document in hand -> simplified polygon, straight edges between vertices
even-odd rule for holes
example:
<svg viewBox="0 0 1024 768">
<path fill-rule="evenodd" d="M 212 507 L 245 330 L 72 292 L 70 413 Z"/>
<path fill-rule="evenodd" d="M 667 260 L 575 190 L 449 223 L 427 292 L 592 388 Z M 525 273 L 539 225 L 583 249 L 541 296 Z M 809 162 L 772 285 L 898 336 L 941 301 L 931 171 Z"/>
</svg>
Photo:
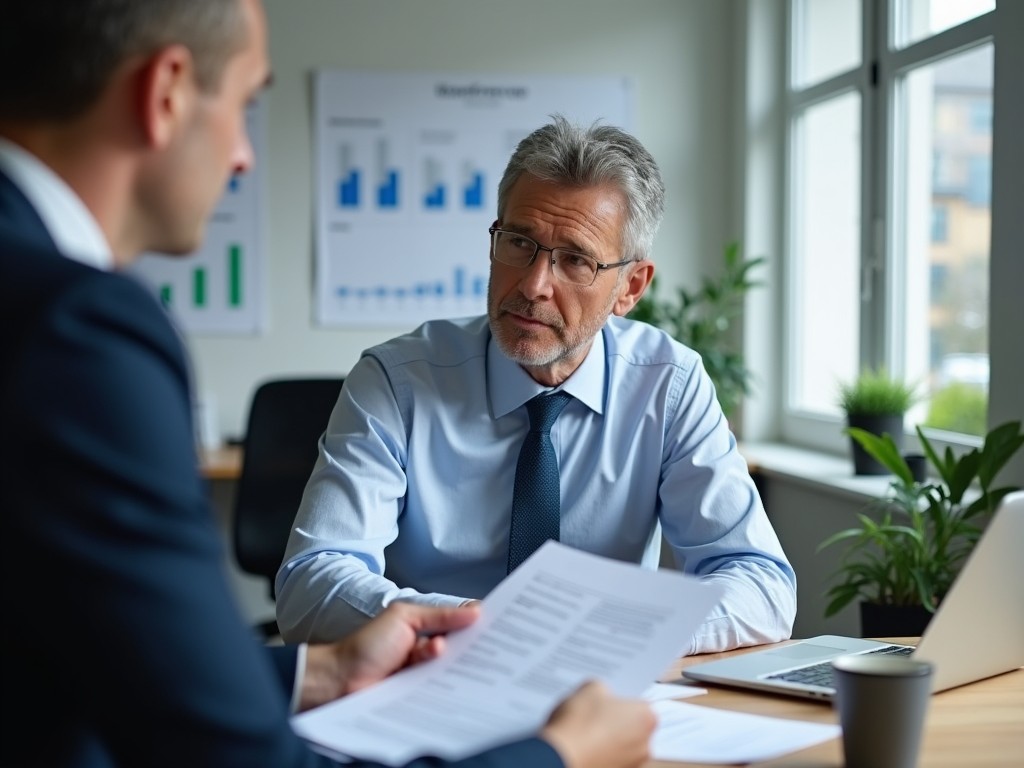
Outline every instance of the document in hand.
<svg viewBox="0 0 1024 768">
<path fill-rule="evenodd" d="M 294 730 L 320 750 L 397 766 L 423 754 L 457 760 L 501 743 L 535 734 L 558 703 L 586 680 L 599 679 L 618 695 L 637 697 L 671 664 L 723 594 L 721 586 L 672 571 L 654 571 L 584 553 L 549 540 L 484 599 L 482 615 L 471 627 L 449 636 L 447 652 L 440 658 L 402 671 L 377 685 L 292 718 Z"/>
</svg>

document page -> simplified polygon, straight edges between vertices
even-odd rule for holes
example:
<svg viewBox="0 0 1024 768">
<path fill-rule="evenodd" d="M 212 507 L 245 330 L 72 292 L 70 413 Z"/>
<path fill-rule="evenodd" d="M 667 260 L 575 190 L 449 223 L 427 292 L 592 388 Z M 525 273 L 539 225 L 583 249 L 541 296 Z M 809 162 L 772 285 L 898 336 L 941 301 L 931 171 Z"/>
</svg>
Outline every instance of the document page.
<svg viewBox="0 0 1024 768">
<path fill-rule="evenodd" d="M 676 701 L 660 700 L 652 705 L 660 723 L 651 741 L 652 758 L 659 760 L 733 765 L 765 761 L 841 736 L 839 725 L 798 721 L 702 707 Z"/>
<path fill-rule="evenodd" d="M 330 752 L 397 765 L 426 754 L 458 760 L 490 747 L 534 734 L 561 700 L 587 680 L 600 679 L 618 695 L 638 697 L 671 665 L 721 596 L 722 587 L 673 571 L 655 571 L 585 553 L 549 540 L 484 599 L 481 617 L 470 627 L 449 636 L 447 652 L 437 660 L 408 668 L 375 686 L 292 718 L 293 727 L 300 736 Z"/>
</svg>

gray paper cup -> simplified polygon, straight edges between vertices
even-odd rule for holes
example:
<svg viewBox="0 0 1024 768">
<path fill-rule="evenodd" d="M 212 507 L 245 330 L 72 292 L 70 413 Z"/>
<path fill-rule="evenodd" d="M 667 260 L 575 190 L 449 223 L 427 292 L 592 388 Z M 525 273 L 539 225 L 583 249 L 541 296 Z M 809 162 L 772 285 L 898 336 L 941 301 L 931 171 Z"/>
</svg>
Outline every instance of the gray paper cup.
<svg viewBox="0 0 1024 768">
<path fill-rule="evenodd" d="M 921 736 L 931 690 L 933 668 L 931 664 L 906 658 L 874 655 L 850 655 L 837 658 L 832 662 L 837 692 L 834 703 L 839 712 L 846 768 L 914 768 L 917 764 Z"/>
</svg>

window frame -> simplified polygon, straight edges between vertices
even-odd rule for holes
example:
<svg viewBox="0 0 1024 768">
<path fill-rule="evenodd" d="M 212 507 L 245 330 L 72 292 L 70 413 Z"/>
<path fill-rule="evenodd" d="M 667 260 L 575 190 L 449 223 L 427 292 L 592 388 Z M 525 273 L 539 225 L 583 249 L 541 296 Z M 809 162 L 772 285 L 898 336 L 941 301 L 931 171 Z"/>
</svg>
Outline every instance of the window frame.
<svg viewBox="0 0 1024 768">
<path fill-rule="evenodd" d="M 804 410 L 795 405 L 796 377 L 793 311 L 798 278 L 793 267 L 798 214 L 795 203 L 798 153 L 796 124 L 801 113 L 809 107 L 855 89 L 861 97 L 861 205 L 859 363 L 862 367 L 883 365 L 899 374 L 905 355 L 899 315 L 905 277 L 903 262 L 892 257 L 904 237 L 897 224 L 905 217 L 890 214 L 896 202 L 905 199 L 896 166 L 901 150 L 895 130 L 899 118 L 897 97 L 902 76 L 918 67 L 987 44 L 995 45 L 997 9 L 899 48 L 896 44 L 898 0 L 862 0 L 862 57 L 860 65 L 810 86 L 794 87 L 799 43 L 797 9 L 798 0 L 785 0 L 784 36 L 785 70 L 782 83 L 784 91 L 782 114 L 784 215 L 781 235 L 784 258 L 781 289 L 782 364 L 779 397 L 782 416 L 778 426 L 782 441 L 839 454 L 847 449 L 842 416 Z M 978 437 L 928 429 L 929 439 L 940 448 L 964 449 L 982 444 Z M 912 424 L 905 424 L 909 446 L 917 440 Z"/>
</svg>

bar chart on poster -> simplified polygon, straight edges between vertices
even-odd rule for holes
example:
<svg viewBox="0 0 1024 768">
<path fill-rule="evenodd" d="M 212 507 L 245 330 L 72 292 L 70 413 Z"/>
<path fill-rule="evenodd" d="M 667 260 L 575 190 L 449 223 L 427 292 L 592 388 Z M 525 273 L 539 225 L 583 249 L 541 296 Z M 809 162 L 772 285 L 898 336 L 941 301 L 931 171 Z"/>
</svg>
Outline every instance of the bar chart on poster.
<svg viewBox="0 0 1024 768">
<path fill-rule="evenodd" d="M 509 158 L 519 141 L 558 113 L 586 125 L 596 121 L 629 129 L 631 100 L 628 80 L 614 76 L 562 76 L 321 70 L 315 78 L 316 270 L 316 317 L 321 326 L 411 328 L 426 319 L 480 314 L 486 310 L 489 238 L 487 230 L 496 217 L 496 189 Z"/>
<path fill-rule="evenodd" d="M 257 334 L 265 328 L 264 274 L 265 268 L 263 221 L 263 185 L 266 154 L 264 97 L 249 106 L 246 116 L 247 128 L 256 161 L 250 172 L 231 178 L 207 226 L 204 241 L 199 250 L 187 257 L 146 254 L 131 268 L 154 292 L 186 332 L 197 334 Z"/>
</svg>

